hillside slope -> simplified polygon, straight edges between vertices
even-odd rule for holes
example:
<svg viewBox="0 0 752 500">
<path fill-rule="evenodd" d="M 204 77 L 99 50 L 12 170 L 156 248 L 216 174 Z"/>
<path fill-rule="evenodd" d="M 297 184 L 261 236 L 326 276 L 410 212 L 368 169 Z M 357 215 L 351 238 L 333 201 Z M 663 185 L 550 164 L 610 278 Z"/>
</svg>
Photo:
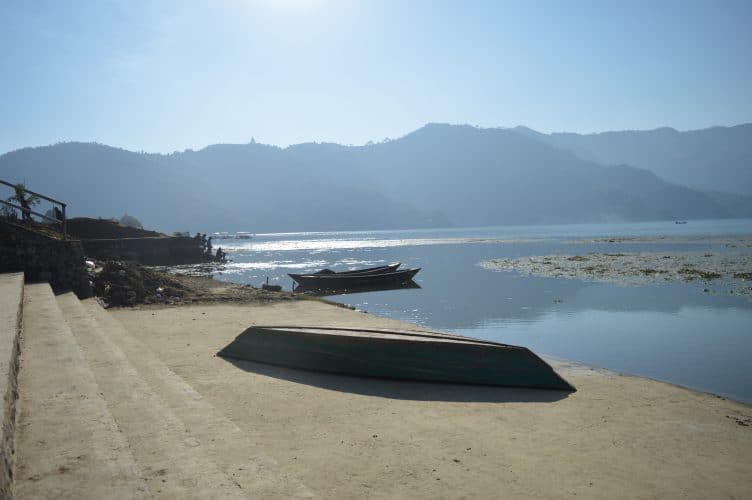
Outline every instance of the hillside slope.
<svg viewBox="0 0 752 500">
<path fill-rule="evenodd" d="M 648 169 L 669 182 L 698 189 L 726 192 L 752 196 L 752 123 L 730 127 L 718 127 L 682 132 L 667 127 L 645 131 L 625 131 L 583 135 L 570 133 L 540 134 L 520 126 L 515 130 L 536 138 L 551 145 L 573 151 L 581 158 L 605 165 L 626 164 Z"/>
<path fill-rule="evenodd" d="M 128 212 L 148 226 L 165 231 L 182 230 L 196 231 L 247 230 L 252 232 L 440 227 L 450 225 L 479 225 L 602 222 L 683 218 L 719 218 L 737 216 L 739 207 L 745 208 L 748 198 L 735 197 L 729 206 L 716 191 L 710 194 L 669 183 L 647 170 L 624 165 L 606 167 L 551 142 L 550 136 L 514 129 L 483 129 L 467 126 L 430 124 L 399 139 L 357 147 L 310 143 L 281 148 L 253 143 L 240 145 L 225 144 L 168 155 L 136 153 L 92 143 L 67 143 L 19 150 L 0 156 L 0 178 L 25 183 L 32 189 L 69 201 L 72 216 L 118 216 Z"/>
</svg>

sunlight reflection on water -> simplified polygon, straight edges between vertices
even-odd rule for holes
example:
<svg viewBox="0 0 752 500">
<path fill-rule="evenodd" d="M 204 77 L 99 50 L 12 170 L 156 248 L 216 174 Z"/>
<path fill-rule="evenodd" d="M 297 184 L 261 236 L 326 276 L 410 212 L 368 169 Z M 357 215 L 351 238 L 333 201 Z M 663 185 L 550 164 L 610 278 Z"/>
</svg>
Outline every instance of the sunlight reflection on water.
<svg viewBox="0 0 752 500">
<path fill-rule="evenodd" d="M 462 238 L 423 238 L 421 239 L 315 239 L 268 241 L 234 242 L 222 246 L 223 250 L 236 251 L 266 252 L 273 251 L 307 251 L 322 252 L 335 250 L 352 249 L 386 248 L 408 246 L 451 245 L 490 243 L 517 243 L 529 240 L 512 239 Z"/>
<path fill-rule="evenodd" d="M 282 261 L 271 261 L 249 262 L 232 262 L 225 265 L 223 271 L 226 273 L 234 272 L 239 273 L 244 271 L 257 269 L 262 270 L 266 270 L 282 268 L 289 269 L 306 269 L 314 267 L 318 267 L 326 265 L 326 261 L 311 261 L 297 262 L 284 260 Z"/>
</svg>

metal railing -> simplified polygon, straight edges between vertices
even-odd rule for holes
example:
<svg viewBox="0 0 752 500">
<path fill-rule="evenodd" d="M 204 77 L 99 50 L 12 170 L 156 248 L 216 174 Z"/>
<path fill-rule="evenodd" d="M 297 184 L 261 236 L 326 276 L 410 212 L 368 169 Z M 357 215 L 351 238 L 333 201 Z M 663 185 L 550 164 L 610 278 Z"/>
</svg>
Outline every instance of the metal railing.
<svg viewBox="0 0 752 500">
<path fill-rule="evenodd" d="M 44 220 L 60 225 L 63 238 L 67 240 L 66 203 L 60 201 L 30 190 L 25 188 L 21 188 L 22 191 L 36 197 L 47 201 L 53 204 L 53 207 L 60 206 L 61 219 L 53 218 L 41 213 L 35 211 L 30 208 L 25 208 L 20 205 L 4 200 L 0 200 L 0 204 L 18 210 L 23 214 L 32 214 Z M 0 184 L 10 187 L 14 189 L 18 189 L 19 185 L 8 182 L 0 179 Z"/>
</svg>

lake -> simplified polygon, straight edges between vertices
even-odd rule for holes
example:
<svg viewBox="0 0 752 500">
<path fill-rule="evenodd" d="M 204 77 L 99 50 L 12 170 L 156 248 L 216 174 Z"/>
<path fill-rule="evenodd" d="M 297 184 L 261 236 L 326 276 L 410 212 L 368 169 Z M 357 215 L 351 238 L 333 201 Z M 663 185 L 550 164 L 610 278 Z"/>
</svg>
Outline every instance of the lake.
<svg viewBox="0 0 752 500">
<path fill-rule="evenodd" d="M 703 282 L 625 286 L 576 280 L 522 276 L 516 272 L 487 270 L 478 265 L 482 260 L 553 254 L 583 254 L 588 252 L 687 251 L 728 252 L 726 245 L 709 242 L 671 242 L 671 237 L 752 235 L 752 220 L 723 220 L 719 221 L 693 221 L 678 226 L 671 221 L 627 224 L 535 226 L 422 230 L 256 234 L 252 240 L 215 240 L 214 247 L 222 246 L 232 261 L 215 272 L 215 279 L 258 285 L 266 280 L 290 290 L 293 282 L 286 274 L 313 271 L 326 267 L 339 270 L 401 261 L 403 267 L 422 267 L 415 279 L 421 288 L 339 295 L 330 298 L 368 312 L 460 334 L 528 347 L 539 354 L 569 360 L 624 373 L 648 377 L 752 403 L 752 299 L 703 291 Z M 644 239 L 607 244 L 592 242 L 599 238 L 632 238 Z M 653 237 L 669 237 L 664 241 L 644 241 Z"/>
</svg>

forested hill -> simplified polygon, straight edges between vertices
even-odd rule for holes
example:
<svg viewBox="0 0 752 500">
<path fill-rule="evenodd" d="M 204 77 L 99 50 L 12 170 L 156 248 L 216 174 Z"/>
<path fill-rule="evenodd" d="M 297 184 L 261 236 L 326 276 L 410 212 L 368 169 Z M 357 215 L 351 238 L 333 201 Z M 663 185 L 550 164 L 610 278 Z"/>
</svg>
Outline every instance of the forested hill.
<svg viewBox="0 0 752 500">
<path fill-rule="evenodd" d="M 745 210 L 752 212 L 748 197 L 736 196 L 727 203 L 717 188 L 711 193 L 667 182 L 650 171 L 626 165 L 606 166 L 528 129 L 482 129 L 466 126 L 431 124 L 399 139 L 360 147 L 310 143 L 281 148 L 260 144 L 220 145 L 168 155 L 137 153 L 92 143 L 68 143 L 18 150 L 0 156 L 0 178 L 14 182 L 25 182 L 29 188 L 70 202 L 71 215 L 111 217 L 131 213 L 149 227 L 164 230 L 265 232 L 440 227 L 451 225 L 481 225 L 595 222 L 689 218 L 738 217 Z"/>
<path fill-rule="evenodd" d="M 627 164 L 647 169 L 670 182 L 702 190 L 719 191 L 752 196 L 752 124 L 743 124 L 732 127 L 719 127 L 681 132 L 671 128 L 662 128 L 644 131 L 623 131 L 584 135 L 569 133 L 541 134 L 523 127 L 516 129 L 549 144 L 572 151 L 582 158 L 606 165 Z"/>
</svg>

